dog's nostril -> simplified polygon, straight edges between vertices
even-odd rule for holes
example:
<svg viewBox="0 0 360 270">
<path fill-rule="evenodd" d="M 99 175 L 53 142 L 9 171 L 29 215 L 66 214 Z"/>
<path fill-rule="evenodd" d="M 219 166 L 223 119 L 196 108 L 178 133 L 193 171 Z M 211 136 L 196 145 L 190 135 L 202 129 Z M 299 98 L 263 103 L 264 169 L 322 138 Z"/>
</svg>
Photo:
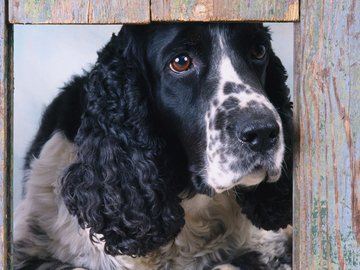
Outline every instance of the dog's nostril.
<svg viewBox="0 0 360 270">
<path fill-rule="evenodd" d="M 275 139 L 279 136 L 280 130 L 280 129 L 279 125 L 275 122 L 276 123 L 269 124 L 269 132 L 270 130 L 269 138 L 271 139 Z"/>
<path fill-rule="evenodd" d="M 277 139 L 277 138 L 279 134 L 280 129 L 278 124 L 277 123 L 270 133 L 269 138 L 272 139 Z"/>
<path fill-rule="evenodd" d="M 226 126 L 226 130 L 230 132 L 234 130 L 235 130 L 235 126 L 231 124 L 227 124 Z"/>
<path fill-rule="evenodd" d="M 242 142 L 250 146 L 251 149 L 255 151 L 265 151 L 273 147 L 277 140 L 279 136 L 280 129 L 278 124 L 274 121 L 267 122 L 259 122 L 251 124 L 246 126 L 240 131 L 239 138 Z"/>
<path fill-rule="evenodd" d="M 247 130 L 243 132 L 242 133 L 240 138 L 243 142 L 250 143 L 256 143 L 257 137 L 258 137 L 256 133 L 251 129 L 252 130 L 248 129 L 250 130 Z"/>
</svg>

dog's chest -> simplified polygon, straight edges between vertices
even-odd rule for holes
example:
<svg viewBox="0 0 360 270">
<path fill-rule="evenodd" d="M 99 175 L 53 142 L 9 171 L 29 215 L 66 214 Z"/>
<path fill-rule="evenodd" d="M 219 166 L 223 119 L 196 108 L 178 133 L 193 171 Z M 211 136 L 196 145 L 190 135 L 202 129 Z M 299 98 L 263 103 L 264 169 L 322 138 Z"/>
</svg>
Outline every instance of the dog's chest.
<svg viewBox="0 0 360 270">
<path fill-rule="evenodd" d="M 248 231 L 251 224 L 242 213 L 232 194 L 220 194 L 212 198 L 202 195 L 197 195 L 193 198 L 183 202 L 183 207 L 185 211 L 185 225 L 176 239 L 146 258 L 142 258 L 136 259 L 137 263 L 141 264 L 144 269 L 201 269 L 217 261 L 221 261 L 246 245 L 249 236 Z"/>
</svg>

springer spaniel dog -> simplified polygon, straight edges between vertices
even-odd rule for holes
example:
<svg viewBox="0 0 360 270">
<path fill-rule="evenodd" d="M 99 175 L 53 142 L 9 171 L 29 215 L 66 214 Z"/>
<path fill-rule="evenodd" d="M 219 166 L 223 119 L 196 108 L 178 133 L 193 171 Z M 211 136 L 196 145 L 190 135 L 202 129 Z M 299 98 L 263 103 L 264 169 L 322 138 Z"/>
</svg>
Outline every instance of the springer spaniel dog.
<svg viewBox="0 0 360 270">
<path fill-rule="evenodd" d="M 82 76 L 74 77 L 62 90 L 45 111 L 40 127 L 25 159 L 24 197 L 15 214 L 14 253 L 15 269 L 74 269 L 107 270 L 130 269 L 141 270 L 164 269 L 176 270 L 227 269 L 291 269 L 292 175 L 292 143 L 291 139 L 292 111 L 284 68 L 272 49 L 268 29 L 261 24 L 182 23 L 173 24 L 125 25 L 98 54 L 98 60 L 91 70 Z"/>
</svg>

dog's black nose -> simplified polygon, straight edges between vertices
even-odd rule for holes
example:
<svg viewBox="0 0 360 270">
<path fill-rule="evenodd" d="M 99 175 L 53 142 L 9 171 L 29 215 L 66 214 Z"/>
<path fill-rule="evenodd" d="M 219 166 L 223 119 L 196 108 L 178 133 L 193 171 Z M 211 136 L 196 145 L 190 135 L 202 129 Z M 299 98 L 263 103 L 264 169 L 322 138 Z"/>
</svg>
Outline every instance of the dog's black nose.
<svg viewBox="0 0 360 270">
<path fill-rule="evenodd" d="M 264 119 L 252 121 L 242 126 L 242 128 L 238 130 L 238 136 L 241 141 L 247 145 L 253 150 L 258 152 L 262 152 L 266 151 L 270 149 L 275 145 L 277 141 L 279 136 L 280 128 L 277 122 L 273 119 L 264 118 Z"/>
</svg>

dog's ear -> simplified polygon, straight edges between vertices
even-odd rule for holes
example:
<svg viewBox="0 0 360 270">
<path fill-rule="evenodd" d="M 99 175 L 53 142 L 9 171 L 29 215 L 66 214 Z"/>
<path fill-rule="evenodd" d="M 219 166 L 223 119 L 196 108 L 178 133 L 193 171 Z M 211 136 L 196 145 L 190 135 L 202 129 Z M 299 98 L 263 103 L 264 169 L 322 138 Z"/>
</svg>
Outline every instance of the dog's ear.
<svg viewBox="0 0 360 270">
<path fill-rule="evenodd" d="M 149 89 L 143 69 L 139 64 L 142 56 L 138 49 L 134 47 L 131 27 L 124 26 L 118 36 L 114 35 L 109 43 L 99 54 L 98 60 L 90 73 L 85 87 L 86 103 L 80 127 L 74 141 L 78 148 L 77 161 L 68 168 L 62 180 L 62 195 L 69 212 L 77 217 L 82 228 L 90 228 L 91 239 L 104 241 L 105 252 L 112 255 L 124 254 L 134 256 L 142 256 L 175 238 L 184 223 L 184 213 L 176 193 L 171 184 L 175 173 L 171 171 L 166 154 L 164 141 L 158 135 L 152 119 L 152 112 L 149 100 Z"/>
<path fill-rule="evenodd" d="M 242 210 L 252 222 L 256 226 L 269 230 L 275 230 L 286 227 L 288 224 L 292 224 L 292 104 L 290 101 L 289 90 L 285 83 L 287 78 L 286 72 L 279 58 L 275 55 L 273 51 L 270 51 L 269 62 L 267 69 L 265 88 L 267 94 L 270 100 L 277 110 L 282 120 L 285 143 L 285 155 L 282 167 L 282 174 L 279 180 L 274 183 L 263 183 L 253 188 L 241 189 L 237 188 L 237 198 Z"/>
</svg>

